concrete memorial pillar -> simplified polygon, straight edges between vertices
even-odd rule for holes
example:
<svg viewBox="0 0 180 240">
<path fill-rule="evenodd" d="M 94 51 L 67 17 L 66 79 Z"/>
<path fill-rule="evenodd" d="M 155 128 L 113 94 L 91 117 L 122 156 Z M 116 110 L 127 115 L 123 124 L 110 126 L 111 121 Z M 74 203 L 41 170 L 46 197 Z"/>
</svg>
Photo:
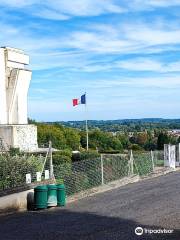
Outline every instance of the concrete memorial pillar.
<svg viewBox="0 0 180 240">
<path fill-rule="evenodd" d="M 176 146 L 176 166 L 180 166 L 180 144 L 179 142 Z"/>
<path fill-rule="evenodd" d="M 175 169 L 176 165 L 176 147 L 175 145 L 165 144 L 164 147 L 164 166 L 170 167 Z"/>
<path fill-rule="evenodd" d="M 27 117 L 27 102 L 28 90 L 31 79 L 32 72 L 26 67 L 29 63 L 29 56 L 24 53 L 24 51 L 18 49 L 6 47 L 1 47 L 0 50 L 0 137 L 6 146 L 11 147 L 16 147 L 23 151 L 34 151 L 38 149 L 37 140 L 37 127 L 34 125 L 29 125 Z"/>
</svg>

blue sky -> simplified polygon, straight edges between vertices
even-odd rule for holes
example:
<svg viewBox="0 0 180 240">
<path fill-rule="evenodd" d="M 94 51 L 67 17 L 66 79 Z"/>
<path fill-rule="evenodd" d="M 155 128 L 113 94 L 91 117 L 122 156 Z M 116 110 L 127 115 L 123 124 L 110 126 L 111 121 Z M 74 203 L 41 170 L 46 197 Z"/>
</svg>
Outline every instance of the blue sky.
<svg viewBox="0 0 180 240">
<path fill-rule="evenodd" d="M 71 120 L 84 120 L 84 106 L 72 107 L 72 98 L 80 97 L 86 90 L 88 105 L 88 119 L 114 119 L 151 117 L 180 118 L 180 0 L 57 0 L 0 0 L 0 26 L 1 30 L 0 39 L 1 46 L 10 46 L 24 49 L 30 56 L 31 62 L 30 68 L 34 71 L 29 92 L 29 117 L 38 120 L 46 121 Z"/>
</svg>

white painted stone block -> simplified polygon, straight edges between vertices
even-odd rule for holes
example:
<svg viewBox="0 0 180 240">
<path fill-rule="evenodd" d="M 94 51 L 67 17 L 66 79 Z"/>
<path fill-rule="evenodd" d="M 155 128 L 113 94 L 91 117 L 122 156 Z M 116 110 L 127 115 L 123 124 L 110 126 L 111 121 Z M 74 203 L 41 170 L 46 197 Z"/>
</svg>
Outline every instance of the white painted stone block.
<svg viewBox="0 0 180 240">
<path fill-rule="evenodd" d="M 31 174 L 26 174 L 26 184 L 30 184 L 31 182 Z"/>
<path fill-rule="evenodd" d="M 0 125 L 0 138 L 2 138 L 4 145 L 7 148 L 11 147 L 18 148 L 22 151 L 30 152 L 35 151 L 38 149 L 37 138 L 37 127 L 34 125 Z"/>
<path fill-rule="evenodd" d="M 49 175 L 49 170 L 45 170 L 45 178 L 46 180 L 50 178 L 49 177 L 50 173 Z"/>
<path fill-rule="evenodd" d="M 36 178 L 37 182 L 41 181 L 41 173 L 40 172 L 36 172 Z"/>
</svg>

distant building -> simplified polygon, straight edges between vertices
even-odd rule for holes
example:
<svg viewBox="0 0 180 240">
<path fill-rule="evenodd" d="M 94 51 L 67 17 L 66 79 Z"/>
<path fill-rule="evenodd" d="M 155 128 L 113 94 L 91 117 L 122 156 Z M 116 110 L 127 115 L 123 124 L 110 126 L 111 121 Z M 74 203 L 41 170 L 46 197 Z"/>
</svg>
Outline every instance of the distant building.
<svg viewBox="0 0 180 240">
<path fill-rule="evenodd" d="M 180 137 L 180 129 L 172 129 L 174 130 L 170 130 L 169 129 L 168 134 L 175 137 Z"/>
</svg>

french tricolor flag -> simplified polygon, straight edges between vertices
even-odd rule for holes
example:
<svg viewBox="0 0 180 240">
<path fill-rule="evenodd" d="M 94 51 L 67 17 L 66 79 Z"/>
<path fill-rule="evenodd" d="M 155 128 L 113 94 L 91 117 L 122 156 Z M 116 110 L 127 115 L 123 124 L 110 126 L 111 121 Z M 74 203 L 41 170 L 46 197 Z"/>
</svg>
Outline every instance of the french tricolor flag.
<svg viewBox="0 0 180 240">
<path fill-rule="evenodd" d="M 74 106 L 76 106 L 80 104 L 86 104 L 86 94 L 83 94 L 79 100 L 78 98 L 72 99 L 73 105 Z"/>
</svg>

